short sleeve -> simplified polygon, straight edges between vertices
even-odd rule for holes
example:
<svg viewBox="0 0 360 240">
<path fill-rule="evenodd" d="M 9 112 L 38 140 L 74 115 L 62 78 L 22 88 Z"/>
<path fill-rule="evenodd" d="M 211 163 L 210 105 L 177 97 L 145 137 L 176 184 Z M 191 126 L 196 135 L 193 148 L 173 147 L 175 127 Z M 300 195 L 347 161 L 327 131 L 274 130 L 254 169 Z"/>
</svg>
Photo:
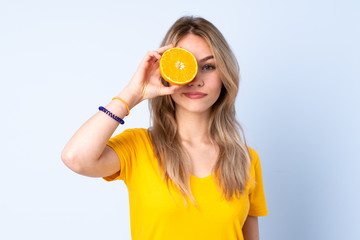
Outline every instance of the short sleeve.
<svg viewBox="0 0 360 240">
<path fill-rule="evenodd" d="M 126 130 L 121 133 L 109 139 L 107 145 L 113 149 L 116 153 L 120 161 L 120 166 L 121 164 L 120 171 L 112 175 L 102 178 L 107 181 L 122 180 L 126 183 L 131 175 L 132 169 L 132 161 L 136 156 L 136 146 L 134 134 L 131 130 Z"/>
<path fill-rule="evenodd" d="M 250 208 L 249 212 L 248 214 L 252 216 L 264 216 L 268 215 L 268 213 L 265 196 L 263 182 L 262 172 L 260 160 L 258 155 L 256 151 L 252 150 L 250 150 L 250 154 L 252 159 L 252 168 L 251 172 L 254 182 L 254 186 L 249 194 Z"/>
</svg>

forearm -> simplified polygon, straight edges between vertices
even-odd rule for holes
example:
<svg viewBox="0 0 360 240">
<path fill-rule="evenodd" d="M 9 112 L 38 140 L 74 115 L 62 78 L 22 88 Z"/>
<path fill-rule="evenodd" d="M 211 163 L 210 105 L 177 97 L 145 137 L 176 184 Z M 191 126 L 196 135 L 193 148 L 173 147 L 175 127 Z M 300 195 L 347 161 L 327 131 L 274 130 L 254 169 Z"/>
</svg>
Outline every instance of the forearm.
<svg viewBox="0 0 360 240">
<path fill-rule="evenodd" d="M 118 126 L 119 123 L 100 110 L 84 124 L 80 128 L 74 135 L 66 145 L 61 155 L 63 162 L 72 170 L 81 174 L 89 176 L 99 176 L 119 170 L 119 164 L 117 156 L 112 150 L 106 149 L 106 144 Z M 158 96 L 171 94 L 180 87 L 177 85 L 166 87 L 162 84 L 159 69 L 159 61 L 162 53 L 173 45 L 168 45 L 157 50 L 148 52 L 143 59 L 133 77 L 128 84 L 117 96 L 125 101 L 130 109 L 145 99 L 150 99 Z M 120 118 L 124 118 L 127 113 L 126 105 L 118 99 L 113 99 L 105 108 L 109 111 Z"/>
<path fill-rule="evenodd" d="M 75 171 L 82 168 L 93 165 L 99 158 L 105 148 L 106 144 L 118 126 L 119 123 L 103 112 L 99 111 L 80 127 L 81 128 L 77 131 L 66 145 L 62 153 L 62 158 L 65 163 Z M 109 111 L 123 119 L 127 113 L 127 109 L 125 104 L 119 100 L 115 99 L 104 107 Z M 118 96 L 124 100 L 128 104 L 130 109 L 140 101 L 136 95 L 129 92 L 128 89 L 124 89 Z"/>
<path fill-rule="evenodd" d="M 249 215 L 246 220 L 242 229 L 243 233 L 244 240 L 259 240 L 259 232 L 258 221 L 258 217 L 251 216 Z"/>
</svg>

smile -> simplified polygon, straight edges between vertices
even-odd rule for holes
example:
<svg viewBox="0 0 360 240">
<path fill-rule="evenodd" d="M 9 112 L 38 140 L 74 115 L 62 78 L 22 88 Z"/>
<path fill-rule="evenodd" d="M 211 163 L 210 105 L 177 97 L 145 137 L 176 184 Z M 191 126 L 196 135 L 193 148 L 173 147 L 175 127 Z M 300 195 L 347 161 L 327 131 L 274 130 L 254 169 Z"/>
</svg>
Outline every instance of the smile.
<svg viewBox="0 0 360 240">
<path fill-rule="evenodd" d="M 205 97 L 207 94 L 200 92 L 188 92 L 183 94 L 185 95 L 185 96 L 191 99 L 199 99 Z"/>
</svg>

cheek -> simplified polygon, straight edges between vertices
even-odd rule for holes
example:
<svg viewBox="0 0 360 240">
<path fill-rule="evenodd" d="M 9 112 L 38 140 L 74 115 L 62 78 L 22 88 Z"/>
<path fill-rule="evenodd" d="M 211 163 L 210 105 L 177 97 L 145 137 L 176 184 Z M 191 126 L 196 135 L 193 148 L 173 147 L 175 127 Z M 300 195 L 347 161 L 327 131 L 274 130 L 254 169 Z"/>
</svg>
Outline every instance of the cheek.
<svg viewBox="0 0 360 240">
<path fill-rule="evenodd" d="M 180 97 L 181 91 L 182 88 L 178 88 L 180 89 L 176 89 L 174 93 L 170 95 L 170 96 L 174 102 L 178 102 L 177 101 L 181 96 Z"/>
<path fill-rule="evenodd" d="M 221 81 L 222 80 L 219 80 L 215 82 L 214 83 L 212 90 L 213 94 L 214 94 L 214 98 L 216 98 L 216 101 L 218 99 L 221 93 L 221 92 L 223 85 Z"/>
<path fill-rule="evenodd" d="M 214 92 L 220 92 L 223 85 L 223 84 L 220 78 L 218 77 L 216 77 L 212 79 L 211 86 L 211 90 Z"/>
</svg>

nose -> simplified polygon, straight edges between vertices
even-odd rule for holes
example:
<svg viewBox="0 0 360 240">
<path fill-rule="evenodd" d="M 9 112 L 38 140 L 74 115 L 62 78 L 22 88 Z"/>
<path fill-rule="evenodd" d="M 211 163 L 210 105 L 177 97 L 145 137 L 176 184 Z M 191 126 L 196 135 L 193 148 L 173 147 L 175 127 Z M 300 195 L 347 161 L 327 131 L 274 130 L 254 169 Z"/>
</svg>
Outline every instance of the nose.
<svg viewBox="0 0 360 240">
<path fill-rule="evenodd" d="M 196 86 L 200 87 L 204 86 L 204 82 L 199 76 L 195 76 L 195 78 L 189 83 L 188 84 L 189 87 Z"/>
</svg>

